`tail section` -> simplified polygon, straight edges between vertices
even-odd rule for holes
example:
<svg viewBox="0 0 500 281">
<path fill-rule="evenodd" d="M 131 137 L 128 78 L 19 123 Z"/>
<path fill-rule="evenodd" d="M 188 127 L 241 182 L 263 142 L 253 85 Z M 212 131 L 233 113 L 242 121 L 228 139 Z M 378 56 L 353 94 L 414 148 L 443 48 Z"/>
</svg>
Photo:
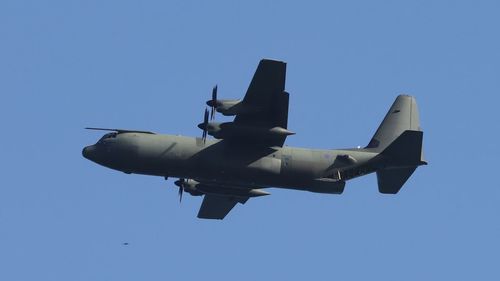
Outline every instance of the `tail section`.
<svg viewBox="0 0 500 281">
<path fill-rule="evenodd" d="M 397 193 L 412 174 L 418 166 L 427 164 L 423 159 L 422 140 L 423 142 L 423 133 L 420 127 L 418 108 L 414 97 L 406 95 L 399 95 L 393 104 L 366 149 L 380 153 L 384 160 L 384 168 L 378 170 L 377 173 L 378 186 L 381 193 L 393 194 Z"/>
<path fill-rule="evenodd" d="M 402 187 L 418 166 L 427 164 L 422 158 L 422 149 L 423 131 L 416 131 L 406 130 L 386 148 L 381 153 L 385 160 L 385 165 L 383 169 L 377 170 L 377 178 L 379 191 L 382 193 L 391 194 L 396 194 Z"/>
<path fill-rule="evenodd" d="M 414 97 L 407 95 L 398 96 L 386 115 L 383 121 L 377 130 L 375 134 L 366 148 L 368 148 L 376 152 L 381 152 L 402 134 L 405 130 L 421 131 L 417 104 Z"/>
<path fill-rule="evenodd" d="M 386 166 L 389 167 L 402 167 L 417 166 L 422 165 L 427 163 L 422 159 L 422 153 L 423 131 L 418 131 L 406 130 L 381 152 L 381 153 L 387 161 Z"/>
<path fill-rule="evenodd" d="M 404 184 L 406 182 L 416 169 L 418 167 L 409 167 L 389 169 L 384 169 L 377 171 L 377 180 L 380 193 L 389 194 L 397 194 Z"/>
</svg>

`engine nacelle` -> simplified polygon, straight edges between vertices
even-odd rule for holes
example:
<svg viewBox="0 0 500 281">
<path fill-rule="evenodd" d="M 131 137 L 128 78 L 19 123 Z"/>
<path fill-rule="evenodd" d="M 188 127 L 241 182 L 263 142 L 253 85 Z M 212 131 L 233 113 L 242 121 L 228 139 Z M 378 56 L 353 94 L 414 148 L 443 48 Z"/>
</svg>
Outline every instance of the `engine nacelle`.
<svg viewBox="0 0 500 281">
<path fill-rule="evenodd" d="M 240 114 L 251 113 L 258 113 L 261 109 L 258 107 L 246 104 L 241 100 L 216 100 L 214 105 L 214 100 L 209 100 L 206 104 L 211 107 L 214 107 L 216 111 L 226 116 L 232 116 Z"/>
<path fill-rule="evenodd" d="M 175 184 L 176 185 L 180 187 L 186 192 L 193 196 L 200 196 L 204 194 L 204 193 L 197 189 L 197 185 L 200 184 L 196 181 L 191 179 L 181 180 L 183 179 L 176 181 Z"/>
<path fill-rule="evenodd" d="M 229 116 L 238 114 L 238 108 L 240 108 L 242 104 L 242 100 L 217 100 L 214 102 L 213 100 L 209 100 L 206 104 L 211 107 L 215 108 L 217 112 L 221 113 L 226 116 Z"/>
<path fill-rule="evenodd" d="M 231 196 L 244 198 L 249 197 L 257 197 L 270 195 L 271 194 L 261 189 L 252 189 L 232 187 L 228 187 L 223 185 L 213 184 L 200 184 L 196 187 L 205 194 L 221 195 L 226 196 Z"/>
<path fill-rule="evenodd" d="M 336 194 L 341 194 L 344 190 L 345 185 L 345 181 L 327 178 L 321 178 L 313 180 L 309 185 L 308 189 L 308 191 L 317 193 Z"/>
<path fill-rule="evenodd" d="M 194 196 L 200 196 L 204 194 L 212 194 L 217 195 L 232 196 L 244 198 L 251 197 L 257 197 L 269 195 L 271 194 L 261 189 L 256 189 L 240 188 L 232 186 L 227 186 L 219 184 L 203 184 L 197 181 L 190 179 L 183 180 L 181 179 L 175 182 L 176 185 L 183 188 L 183 190 Z"/>
<path fill-rule="evenodd" d="M 267 128 L 247 126 L 238 125 L 231 122 L 222 123 L 212 122 L 207 123 L 207 133 L 217 139 L 234 138 L 242 137 L 241 138 L 258 136 L 261 138 L 269 138 L 284 137 L 295 134 L 295 133 L 283 128 L 279 127 Z M 201 124 L 200 128 L 203 129 L 203 124 Z"/>
</svg>

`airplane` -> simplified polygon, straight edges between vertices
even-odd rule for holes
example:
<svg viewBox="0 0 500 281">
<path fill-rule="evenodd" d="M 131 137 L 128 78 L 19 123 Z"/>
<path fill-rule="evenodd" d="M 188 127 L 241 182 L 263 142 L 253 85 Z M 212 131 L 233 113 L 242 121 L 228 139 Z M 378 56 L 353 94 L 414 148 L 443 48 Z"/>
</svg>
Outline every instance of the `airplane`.
<svg viewBox="0 0 500 281">
<path fill-rule="evenodd" d="M 271 187 L 300 190 L 328 194 L 342 194 L 348 180 L 376 172 L 379 193 L 396 195 L 418 166 L 427 164 L 423 156 L 423 132 L 420 125 L 416 99 L 408 95 L 398 95 L 376 132 L 366 147 L 333 150 L 313 149 L 285 146 L 286 137 L 296 134 L 287 128 L 288 118 L 289 92 L 285 92 L 286 62 L 267 59 L 262 59 L 259 64 L 243 99 L 239 100 L 217 99 L 217 85 L 212 92 L 212 97 L 206 104 L 212 110 L 205 109 L 203 122 L 197 125 L 202 131 L 202 137 L 157 134 L 149 131 L 99 128 L 85 129 L 109 131 L 93 145 L 85 147 L 82 152 L 84 157 L 100 165 L 126 173 L 178 178 L 174 185 L 179 186 L 179 201 L 185 191 L 193 196 L 204 196 L 197 218 L 223 220 L 237 203 L 244 204 L 251 198 L 271 195 L 264 189 Z M 215 112 L 228 116 L 235 116 L 232 122 L 214 122 Z"/>
</svg>

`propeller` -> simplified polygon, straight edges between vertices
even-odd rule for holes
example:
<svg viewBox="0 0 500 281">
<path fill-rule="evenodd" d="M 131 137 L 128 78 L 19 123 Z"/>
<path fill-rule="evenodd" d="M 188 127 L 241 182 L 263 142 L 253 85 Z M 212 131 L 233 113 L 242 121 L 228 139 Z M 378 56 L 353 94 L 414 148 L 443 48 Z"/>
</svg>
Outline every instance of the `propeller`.
<svg viewBox="0 0 500 281">
<path fill-rule="evenodd" d="M 180 179 L 174 182 L 174 184 L 178 186 L 179 188 L 178 194 L 179 196 L 179 202 L 182 202 L 182 199 L 184 188 L 185 179 L 184 178 L 180 178 Z"/>
<path fill-rule="evenodd" d="M 179 187 L 178 196 L 179 194 L 179 201 L 181 204 L 182 200 L 183 192 L 183 187 L 181 187 L 183 186 Z"/>
<path fill-rule="evenodd" d="M 204 115 L 204 119 L 203 123 L 199 124 L 199 128 L 203 130 L 202 137 L 202 138 L 205 144 L 207 135 L 207 130 L 209 119 L 209 113 L 208 109 L 205 109 Z"/>
<path fill-rule="evenodd" d="M 212 91 L 212 98 L 210 106 L 211 106 L 210 119 L 213 120 L 214 120 L 215 116 L 215 110 L 217 103 L 217 89 L 218 89 L 217 85 L 215 85 Z"/>
</svg>

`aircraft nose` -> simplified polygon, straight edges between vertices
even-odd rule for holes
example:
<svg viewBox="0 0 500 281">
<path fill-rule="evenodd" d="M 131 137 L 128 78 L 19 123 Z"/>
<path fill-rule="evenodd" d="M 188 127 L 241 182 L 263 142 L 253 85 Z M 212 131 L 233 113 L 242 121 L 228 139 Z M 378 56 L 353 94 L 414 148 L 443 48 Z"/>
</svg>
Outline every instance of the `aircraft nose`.
<svg viewBox="0 0 500 281">
<path fill-rule="evenodd" d="M 92 155 L 95 150 L 95 147 L 93 146 L 86 146 L 88 147 L 84 147 L 82 151 L 82 154 L 84 158 L 91 160 Z"/>
</svg>

